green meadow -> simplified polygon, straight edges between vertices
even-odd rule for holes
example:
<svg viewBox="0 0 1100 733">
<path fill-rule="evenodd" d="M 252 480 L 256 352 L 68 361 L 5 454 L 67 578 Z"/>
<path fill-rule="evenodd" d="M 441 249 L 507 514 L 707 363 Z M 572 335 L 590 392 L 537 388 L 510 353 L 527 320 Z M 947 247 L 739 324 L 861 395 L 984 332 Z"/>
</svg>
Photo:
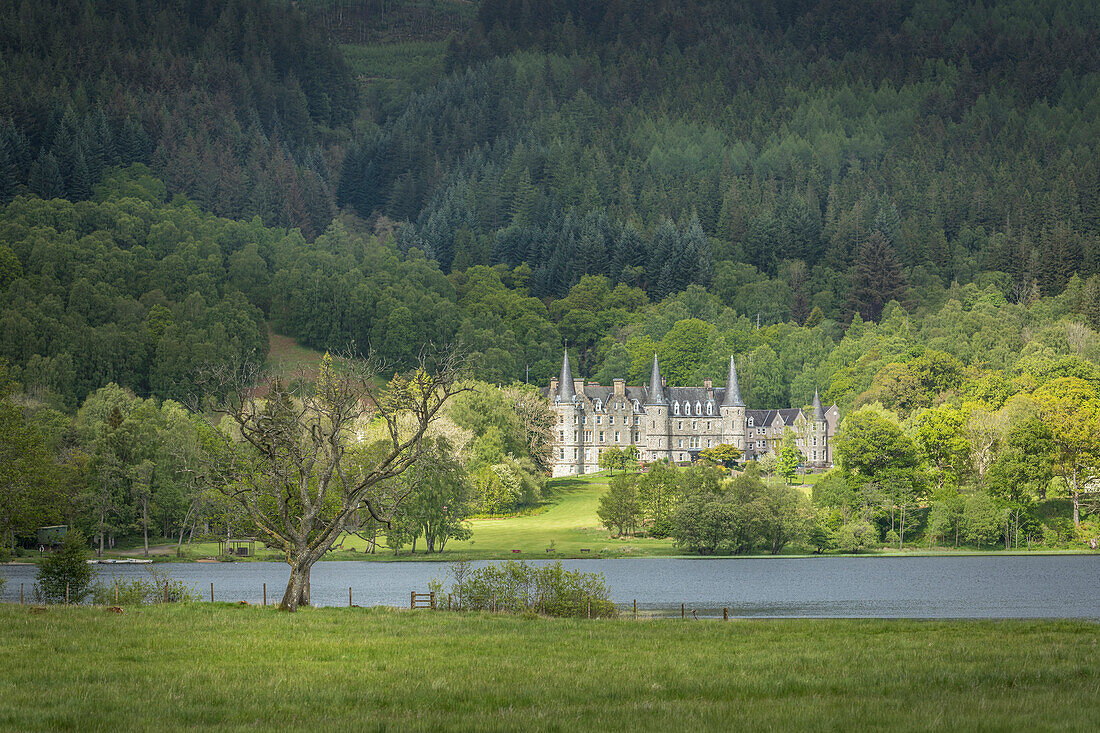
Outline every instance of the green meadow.
<svg viewBox="0 0 1100 733">
<path fill-rule="evenodd" d="M 252 606 L 192 604 L 127 608 L 120 614 L 96 607 L 52 607 L 36 614 L 28 607 L 0 605 L 0 728 L 7 730 L 277 729 L 524 730 L 1090 730 L 1100 725 L 1100 626 L 1086 622 L 740 621 L 594 621 L 385 609 L 306 609 L 292 615 Z"/>
</svg>

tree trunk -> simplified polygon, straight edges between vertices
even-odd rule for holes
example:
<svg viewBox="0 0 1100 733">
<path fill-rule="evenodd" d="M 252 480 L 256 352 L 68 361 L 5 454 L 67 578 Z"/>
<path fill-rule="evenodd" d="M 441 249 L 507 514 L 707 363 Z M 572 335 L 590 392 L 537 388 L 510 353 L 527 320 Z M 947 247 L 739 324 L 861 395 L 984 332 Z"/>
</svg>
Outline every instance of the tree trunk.
<svg viewBox="0 0 1100 733">
<path fill-rule="evenodd" d="M 279 607 L 281 610 L 295 612 L 300 605 L 308 604 L 308 590 L 312 563 L 308 564 L 292 565 L 287 587 Z"/>
<path fill-rule="evenodd" d="M 1075 528 L 1079 529 L 1080 525 L 1080 521 L 1078 485 L 1078 472 L 1075 464 L 1072 474 L 1073 482 L 1071 488 L 1071 494 L 1073 506 L 1073 519 Z"/>
<path fill-rule="evenodd" d="M 142 497 L 143 524 L 144 556 L 149 557 L 148 524 L 148 501 L 147 497 Z"/>
</svg>

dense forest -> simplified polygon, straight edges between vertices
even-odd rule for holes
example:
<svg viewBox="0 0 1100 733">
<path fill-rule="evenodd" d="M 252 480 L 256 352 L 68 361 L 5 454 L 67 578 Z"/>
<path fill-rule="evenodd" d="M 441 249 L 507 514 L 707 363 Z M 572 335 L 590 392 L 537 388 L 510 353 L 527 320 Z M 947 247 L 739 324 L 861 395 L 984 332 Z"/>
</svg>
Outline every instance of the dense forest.
<svg viewBox="0 0 1100 733">
<path fill-rule="evenodd" d="M 655 352 L 671 385 L 721 384 L 733 353 L 750 408 L 806 406 L 816 389 L 843 412 L 881 417 L 911 440 L 912 464 L 938 492 L 1003 492 L 1026 485 L 1033 499 L 1046 496 L 1056 458 L 1042 410 L 1071 393 L 1090 406 L 1100 390 L 1100 13 L 1094 3 L 1009 1 L 965 6 L 928 0 L 866 4 L 839 0 L 773 3 L 484 0 L 475 7 L 442 2 L 208 0 L 164 5 L 142 0 L 4 4 L 0 11 L 0 358 L 5 362 L 3 416 L 26 461 L 47 455 L 66 498 L 46 513 L 0 516 L 0 532 L 12 541 L 37 521 L 70 520 L 96 531 L 95 491 L 119 490 L 113 534 L 133 532 L 142 506 L 168 535 L 197 522 L 180 481 L 145 464 L 170 465 L 164 441 L 179 443 L 183 405 L 197 393 L 201 370 L 265 359 L 271 331 L 318 350 L 371 352 L 394 370 L 411 367 L 424 344 L 462 343 L 475 378 L 493 384 L 547 384 L 567 342 L 579 376 L 643 383 Z M 459 404 L 448 441 L 461 449 L 472 511 L 503 511 L 538 502 L 540 460 L 500 403 L 468 409 Z M 837 508 L 831 532 L 872 516 L 858 469 L 820 496 L 819 507 Z M 203 511 L 207 525 L 230 522 L 212 505 Z M 147 501 L 160 482 L 169 488 L 163 503 Z M 936 448 L 931 423 L 952 439 Z"/>
</svg>

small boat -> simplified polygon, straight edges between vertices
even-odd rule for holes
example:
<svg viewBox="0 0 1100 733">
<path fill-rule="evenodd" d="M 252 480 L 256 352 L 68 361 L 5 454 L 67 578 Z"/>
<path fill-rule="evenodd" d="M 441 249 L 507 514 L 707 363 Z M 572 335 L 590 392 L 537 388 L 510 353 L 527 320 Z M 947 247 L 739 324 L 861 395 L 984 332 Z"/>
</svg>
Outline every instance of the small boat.
<svg viewBox="0 0 1100 733">
<path fill-rule="evenodd" d="M 119 559 L 94 559 L 86 561 L 89 564 L 151 564 L 152 560 L 147 559 L 125 558 Z"/>
</svg>

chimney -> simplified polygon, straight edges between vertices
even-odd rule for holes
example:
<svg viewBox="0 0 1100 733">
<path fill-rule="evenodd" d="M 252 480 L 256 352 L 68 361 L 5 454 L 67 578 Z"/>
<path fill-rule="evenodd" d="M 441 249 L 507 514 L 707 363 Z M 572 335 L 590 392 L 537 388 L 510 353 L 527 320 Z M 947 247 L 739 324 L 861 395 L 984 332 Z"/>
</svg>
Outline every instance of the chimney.
<svg viewBox="0 0 1100 733">
<path fill-rule="evenodd" d="M 557 377 L 552 377 L 550 381 L 550 387 L 549 391 L 551 398 L 557 394 L 559 381 Z"/>
<path fill-rule="evenodd" d="M 574 388 L 574 392 L 578 395 L 584 394 L 584 379 L 573 379 Z"/>
<path fill-rule="evenodd" d="M 625 380 L 621 378 L 614 378 L 613 381 L 613 391 L 615 396 L 621 397 L 625 396 Z"/>
<path fill-rule="evenodd" d="M 667 387 L 667 383 L 665 378 L 662 375 L 661 382 L 662 387 Z"/>
<path fill-rule="evenodd" d="M 707 390 L 711 390 L 713 387 L 712 381 L 710 378 L 706 378 L 705 380 L 704 378 L 704 388 Z"/>
</svg>

